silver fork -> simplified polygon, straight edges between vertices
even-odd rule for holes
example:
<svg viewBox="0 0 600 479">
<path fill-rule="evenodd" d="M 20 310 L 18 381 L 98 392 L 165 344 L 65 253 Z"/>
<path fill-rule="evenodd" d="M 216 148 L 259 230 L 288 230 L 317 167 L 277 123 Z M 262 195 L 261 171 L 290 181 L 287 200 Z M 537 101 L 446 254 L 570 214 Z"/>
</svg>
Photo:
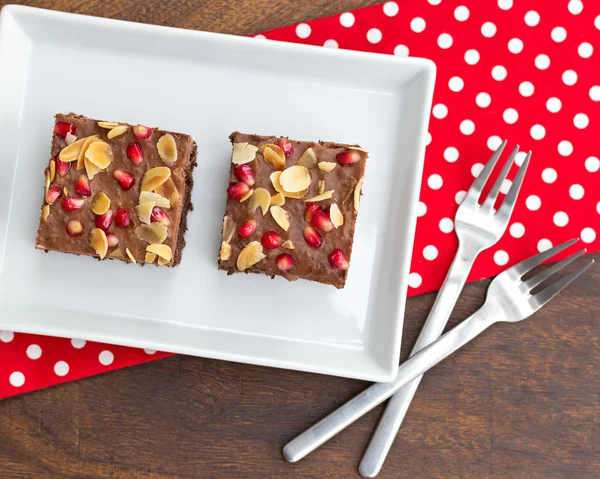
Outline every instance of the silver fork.
<svg viewBox="0 0 600 479">
<path fill-rule="evenodd" d="M 474 338 L 494 323 L 499 322 L 516 322 L 526 319 L 546 304 L 595 262 L 591 259 L 582 264 L 576 271 L 557 280 L 554 274 L 585 253 L 585 249 L 581 250 L 527 279 L 523 280 L 524 276 L 542 263 L 565 249 L 577 241 L 576 239 L 557 246 L 513 266 L 496 277 L 489 286 L 484 305 L 474 314 L 400 365 L 396 379 L 390 383 L 377 383 L 371 386 L 288 443 L 283 450 L 284 457 L 292 463 L 301 459 L 369 411 L 387 399 L 415 378 L 421 375 Z M 533 289 L 539 289 L 532 295 Z"/>
</svg>

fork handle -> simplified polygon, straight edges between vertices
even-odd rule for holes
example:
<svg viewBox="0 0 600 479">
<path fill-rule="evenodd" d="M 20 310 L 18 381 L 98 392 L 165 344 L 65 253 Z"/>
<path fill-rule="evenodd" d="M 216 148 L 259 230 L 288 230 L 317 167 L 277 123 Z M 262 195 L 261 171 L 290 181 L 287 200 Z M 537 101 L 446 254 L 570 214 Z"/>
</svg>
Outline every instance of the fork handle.
<svg viewBox="0 0 600 479">
<path fill-rule="evenodd" d="M 478 311 L 433 343 L 420 351 L 399 366 L 397 377 L 390 383 L 376 383 L 365 390 L 292 440 L 283 448 L 283 455 L 289 462 L 295 462 L 303 458 L 366 413 L 387 399 L 397 391 L 415 378 L 421 375 L 475 337 L 491 325 L 495 321 L 488 319 Z"/>
</svg>

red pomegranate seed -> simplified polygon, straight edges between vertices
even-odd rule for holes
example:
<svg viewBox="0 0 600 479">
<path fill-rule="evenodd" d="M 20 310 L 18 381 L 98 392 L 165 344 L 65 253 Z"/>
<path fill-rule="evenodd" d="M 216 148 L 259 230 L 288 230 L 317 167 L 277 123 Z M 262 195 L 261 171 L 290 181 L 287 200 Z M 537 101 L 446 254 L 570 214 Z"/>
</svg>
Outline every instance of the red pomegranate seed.
<svg viewBox="0 0 600 479">
<path fill-rule="evenodd" d="M 79 198 L 69 197 L 65 197 L 62 201 L 62 206 L 65 211 L 70 212 L 78 210 L 84 206 L 85 200 Z"/>
<path fill-rule="evenodd" d="M 57 171 L 59 175 L 63 177 L 67 175 L 71 168 L 71 162 L 65 162 L 61 161 L 58 157 L 58 153 L 54 158 L 56 165 L 56 171 Z"/>
<path fill-rule="evenodd" d="M 133 127 L 133 131 L 136 137 L 140 139 L 147 139 L 151 136 L 153 129 L 142 125 L 137 125 Z"/>
<path fill-rule="evenodd" d="M 67 223 L 66 227 L 66 231 L 69 236 L 73 237 L 81 235 L 83 232 L 83 226 L 81 222 L 77 220 L 72 220 Z"/>
<path fill-rule="evenodd" d="M 294 149 L 293 149 L 289 140 L 285 138 L 281 138 L 278 143 L 280 148 L 283 150 L 284 154 L 286 157 L 290 156 L 294 153 Z"/>
<path fill-rule="evenodd" d="M 316 203 L 307 203 L 306 206 L 305 217 L 305 221 L 309 223 L 310 223 L 313 216 L 315 212 L 320 211 L 322 211 L 322 208 Z"/>
<path fill-rule="evenodd" d="M 329 260 L 333 268 L 340 270 L 348 270 L 349 266 L 349 263 L 344 253 L 341 249 L 334 249 L 329 256 Z"/>
<path fill-rule="evenodd" d="M 244 224 L 241 225 L 238 230 L 239 235 L 243 237 L 249 237 L 255 232 L 257 224 L 255 220 L 250 220 Z"/>
<path fill-rule="evenodd" d="M 239 182 L 231 186 L 227 190 L 227 195 L 233 200 L 239 200 L 250 191 L 250 187 L 247 183 L 243 182 Z"/>
<path fill-rule="evenodd" d="M 67 133 L 75 134 L 76 130 L 75 125 L 68 122 L 62 121 L 56 121 L 54 128 L 54 134 L 62 139 L 66 138 Z"/>
<path fill-rule="evenodd" d="M 312 215 L 310 223 L 315 227 L 322 231 L 327 232 L 331 231 L 333 228 L 333 224 L 329 218 L 328 213 L 322 211 L 317 211 Z"/>
<path fill-rule="evenodd" d="M 112 210 L 108 210 L 107 212 L 102 215 L 96 216 L 95 221 L 96 227 L 101 229 L 105 231 L 107 231 L 110 227 L 112 225 L 114 214 Z"/>
<path fill-rule="evenodd" d="M 355 150 L 346 150 L 343 152 L 339 153 L 336 157 L 337 162 L 341 165 L 344 166 L 356 163 L 361 160 L 361 156 L 359 151 Z"/>
<path fill-rule="evenodd" d="M 87 196 L 91 196 L 92 194 L 89 178 L 85 175 L 80 175 L 78 179 L 76 180 L 75 185 L 75 193 L 82 197 Z"/>
<path fill-rule="evenodd" d="M 117 227 L 124 229 L 129 227 L 130 223 L 130 215 L 129 213 L 126 209 L 120 208 L 116 211 L 115 215 L 114 220 Z"/>
<path fill-rule="evenodd" d="M 113 172 L 113 176 L 124 190 L 129 190 L 134 186 L 135 182 L 135 177 L 130 173 L 122 169 L 118 169 Z"/>
<path fill-rule="evenodd" d="M 282 243 L 282 239 L 280 235 L 273 231 L 268 231 L 263 234 L 261 241 L 262 246 L 268 249 L 274 249 L 279 247 Z"/>
<path fill-rule="evenodd" d="M 255 184 L 255 180 L 253 172 L 250 166 L 246 164 L 242 164 L 234 166 L 234 173 L 239 180 L 245 182 L 247 185 L 252 186 Z"/>
<path fill-rule="evenodd" d="M 316 249 L 320 247 L 323 243 L 323 238 L 316 229 L 311 226 L 306 226 L 303 233 L 306 241 L 311 247 Z"/>
<path fill-rule="evenodd" d="M 286 271 L 290 270 L 295 267 L 296 263 L 296 261 L 293 256 L 287 253 L 282 253 L 284 254 L 280 254 L 277 258 L 277 265 L 280 270 Z"/>
<path fill-rule="evenodd" d="M 119 244 L 119 240 L 117 236 L 113 233 L 107 233 L 106 236 L 108 244 L 108 247 L 111 248 L 118 245 Z"/>
<path fill-rule="evenodd" d="M 62 191 L 59 187 L 55 186 L 51 188 L 50 188 L 47 193 L 45 199 L 47 203 L 51 205 L 61 196 L 62 192 Z"/>
<path fill-rule="evenodd" d="M 154 207 L 151 214 L 151 222 L 158 222 L 168 227 L 171 223 L 170 217 L 169 216 L 164 210 L 159 207 Z"/>
<path fill-rule="evenodd" d="M 140 143 L 135 141 L 128 144 L 126 148 L 126 153 L 127 157 L 131 160 L 134 165 L 140 165 L 144 160 L 144 152 Z"/>
</svg>

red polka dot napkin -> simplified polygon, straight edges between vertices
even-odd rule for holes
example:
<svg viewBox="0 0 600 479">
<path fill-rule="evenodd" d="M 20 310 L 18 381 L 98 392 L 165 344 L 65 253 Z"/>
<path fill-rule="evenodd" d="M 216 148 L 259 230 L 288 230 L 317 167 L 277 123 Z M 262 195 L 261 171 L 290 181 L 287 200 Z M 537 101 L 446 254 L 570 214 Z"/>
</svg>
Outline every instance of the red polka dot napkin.
<svg viewBox="0 0 600 479">
<path fill-rule="evenodd" d="M 507 266 L 568 239 L 579 236 L 590 252 L 600 250 L 600 150 L 595 136 L 600 124 L 600 2 L 593 0 L 497 0 L 404 0 L 375 6 L 268 32 L 256 38 L 293 42 L 403 56 L 426 57 L 436 62 L 438 70 L 429 134 L 409 288 L 410 296 L 439 288 L 457 247 L 452 219 L 464 194 L 502 138 L 509 139 L 509 148 L 518 143 L 524 151 L 533 150 L 532 161 L 508 233 L 495 247 L 479 256 L 470 280 L 495 275 Z M 152 360 L 167 354 L 82 341 L 2 332 L 0 336 L 0 398 Z M 501 189 L 506 192 L 511 184 L 510 175 Z M 517 162 L 525 157 L 520 153 Z"/>
</svg>

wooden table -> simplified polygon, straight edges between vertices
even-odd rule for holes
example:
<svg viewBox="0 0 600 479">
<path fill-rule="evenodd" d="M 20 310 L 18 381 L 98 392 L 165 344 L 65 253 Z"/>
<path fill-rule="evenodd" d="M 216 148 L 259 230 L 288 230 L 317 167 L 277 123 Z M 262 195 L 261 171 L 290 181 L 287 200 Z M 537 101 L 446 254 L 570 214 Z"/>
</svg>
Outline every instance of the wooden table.
<svg viewBox="0 0 600 479">
<path fill-rule="evenodd" d="M 355 469 L 382 408 L 375 410 L 298 464 L 287 464 L 280 453 L 283 444 L 367 386 L 358 381 L 188 357 L 175 357 L 0 402 L 0 478 L 11 478 L 342 478 L 359 477 Z M 600 343 L 598 335 L 600 268 L 594 268 L 574 287 L 532 319 L 518 325 L 498 325 L 427 375 L 384 468 L 381 478 L 600 478 Z M 375 3 L 362 0 L 241 0 L 89 1 L 41 0 L 17 3 L 133 21 L 246 35 Z M 403 339 L 403 358 L 407 355 L 434 299 L 432 294 L 409 299 Z M 454 325 L 481 305 L 487 281 L 468 285 L 451 321 Z"/>
</svg>

